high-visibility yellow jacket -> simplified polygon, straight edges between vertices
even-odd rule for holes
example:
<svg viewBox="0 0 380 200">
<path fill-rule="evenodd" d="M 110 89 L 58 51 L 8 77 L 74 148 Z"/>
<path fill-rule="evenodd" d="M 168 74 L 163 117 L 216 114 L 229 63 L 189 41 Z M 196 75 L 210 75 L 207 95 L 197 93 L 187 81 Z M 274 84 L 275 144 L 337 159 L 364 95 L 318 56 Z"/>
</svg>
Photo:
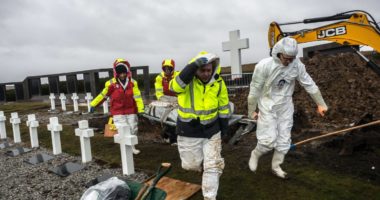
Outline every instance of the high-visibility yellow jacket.
<svg viewBox="0 0 380 200">
<path fill-rule="evenodd" d="M 231 114 L 230 110 L 228 94 L 226 86 L 223 80 L 217 72 L 220 72 L 219 58 L 212 54 L 206 54 L 202 53 L 195 58 L 191 60 L 189 64 L 185 67 L 177 77 L 170 82 L 170 89 L 177 93 L 179 106 L 178 111 L 177 130 L 177 134 L 182 136 L 195 137 L 209 138 L 216 133 L 220 131 L 224 131 L 228 126 L 228 119 Z M 194 61 L 200 57 L 206 57 L 209 63 L 213 63 L 213 74 L 210 81 L 206 83 L 197 78 L 195 74 L 198 67 L 196 65 Z"/>
<path fill-rule="evenodd" d="M 110 99 L 110 111 L 112 115 L 116 115 L 135 114 L 144 112 L 144 106 L 140 91 L 137 83 L 134 79 L 130 78 L 124 89 L 123 85 L 115 78 L 113 78 L 106 82 L 103 91 L 89 104 L 93 107 L 96 107 L 109 97 Z"/>
<path fill-rule="evenodd" d="M 155 83 L 155 94 L 157 99 L 160 99 L 163 95 L 172 96 L 176 96 L 176 93 L 170 91 L 169 86 L 169 82 L 179 74 L 179 72 L 175 70 L 171 76 L 165 76 L 165 73 L 163 72 L 156 76 Z"/>
</svg>

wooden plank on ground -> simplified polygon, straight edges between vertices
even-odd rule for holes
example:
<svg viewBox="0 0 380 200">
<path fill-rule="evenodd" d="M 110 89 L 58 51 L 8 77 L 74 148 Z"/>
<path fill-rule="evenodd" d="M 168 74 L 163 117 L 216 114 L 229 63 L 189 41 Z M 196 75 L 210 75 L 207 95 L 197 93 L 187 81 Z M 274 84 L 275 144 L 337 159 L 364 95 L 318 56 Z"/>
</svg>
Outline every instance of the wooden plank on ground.
<svg viewBox="0 0 380 200">
<path fill-rule="evenodd" d="M 165 191 L 167 193 L 167 197 L 166 200 L 184 200 L 189 198 L 201 189 L 201 185 L 186 182 L 163 176 L 160 180 L 156 186 L 156 187 L 161 189 Z M 152 183 L 153 179 L 148 182 L 150 184 Z"/>
</svg>

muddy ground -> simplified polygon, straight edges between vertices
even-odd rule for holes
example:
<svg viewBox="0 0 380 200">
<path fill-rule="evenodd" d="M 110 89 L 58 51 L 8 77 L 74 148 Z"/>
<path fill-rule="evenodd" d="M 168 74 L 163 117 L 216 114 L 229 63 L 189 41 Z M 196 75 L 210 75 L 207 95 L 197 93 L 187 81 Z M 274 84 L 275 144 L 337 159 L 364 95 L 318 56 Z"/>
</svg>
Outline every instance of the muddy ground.
<svg viewBox="0 0 380 200">
<path fill-rule="evenodd" d="M 251 150 L 256 146 L 255 132 L 245 135 L 237 145 L 223 144 L 223 155 L 227 164 L 221 179 L 219 194 L 219 199 L 380 199 L 380 130 L 377 126 L 347 134 L 343 136 L 332 137 L 307 144 L 288 154 L 282 168 L 290 174 L 290 180 L 281 180 L 273 176 L 270 171 L 270 165 L 271 155 L 262 156 L 257 173 L 250 172 L 247 165 Z M 295 108 L 294 127 L 292 138 L 294 142 L 332 131 L 375 120 L 380 119 L 380 77 L 367 67 L 355 54 L 340 54 L 333 56 L 318 56 L 304 61 L 307 70 L 319 87 L 329 108 L 326 117 L 322 118 L 317 115 L 315 105 L 305 91 L 297 85 L 294 96 Z M 161 162 L 171 162 L 174 167 L 172 171 L 168 176 L 193 183 L 201 184 L 201 174 L 182 170 L 180 166 L 180 161 L 176 147 L 164 143 L 160 136 L 162 126 L 158 123 L 140 117 L 139 122 L 139 143 L 138 148 L 142 150 L 141 154 L 135 157 L 136 167 L 151 175 Z M 97 162 L 112 168 L 120 166 L 119 149 L 110 138 L 105 138 L 99 133 L 91 140 Z M 31 106 L 30 104 L 11 104 L 0 105 L 0 110 L 4 110 L 8 116 L 14 111 L 18 111 L 24 117 L 32 110 L 43 123 L 47 122 L 48 117 L 56 115 L 47 112 L 48 104 Z M 97 126 L 101 129 L 104 120 L 101 115 L 81 115 L 61 113 L 57 115 L 62 121 L 67 132 L 63 138 L 67 140 L 73 140 L 72 132 L 78 120 L 82 119 L 97 118 L 98 124 L 92 124 L 93 128 Z M 242 89 L 239 95 L 231 97 L 231 101 L 235 103 L 236 109 L 235 114 L 246 114 L 248 89 Z M 76 155 L 80 154 L 77 140 L 71 144 L 64 143 L 63 151 Z M 46 130 L 41 130 L 42 144 L 51 149 L 49 134 Z M 238 127 L 233 125 L 230 132 L 231 136 Z M 201 194 L 197 193 L 192 199 L 201 199 Z M 22 136 L 27 140 L 27 128 Z M 360 123 L 359 121 L 365 114 L 369 114 Z M 46 129 L 46 124 L 41 125 L 41 129 Z M 230 138 L 226 137 L 225 142 Z"/>
</svg>

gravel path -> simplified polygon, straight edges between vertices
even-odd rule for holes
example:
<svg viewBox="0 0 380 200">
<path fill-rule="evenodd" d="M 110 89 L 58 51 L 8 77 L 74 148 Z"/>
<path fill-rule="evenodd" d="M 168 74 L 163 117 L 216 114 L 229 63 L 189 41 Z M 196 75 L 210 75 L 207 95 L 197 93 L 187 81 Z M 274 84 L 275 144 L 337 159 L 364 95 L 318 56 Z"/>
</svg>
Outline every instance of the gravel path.
<svg viewBox="0 0 380 200">
<path fill-rule="evenodd" d="M 60 177 L 48 171 L 49 168 L 55 167 L 68 161 L 77 163 L 81 163 L 81 158 L 72 156 L 65 153 L 55 156 L 53 160 L 33 166 L 23 161 L 39 153 L 43 153 L 53 156 L 52 152 L 44 148 L 34 149 L 30 152 L 14 157 L 12 157 L 5 155 L 6 151 L 14 148 L 20 145 L 16 145 L 0 151 L 0 199 L 34 199 L 39 200 L 44 199 L 79 199 L 86 190 L 85 184 L 94 178 L 106 174 L 111 174 L 117 176 L 122 176 L 122 172 L 121 168 L 109 169 L 103 167 L 94 162 L 92 162 L 85 164 L 85 168 L 66 177 Z M 147 178 L 146 174 L 137 172 L 137 173 L 131 176 L 125 176 L 126 178 L 140 182 Z"/>
</svg>

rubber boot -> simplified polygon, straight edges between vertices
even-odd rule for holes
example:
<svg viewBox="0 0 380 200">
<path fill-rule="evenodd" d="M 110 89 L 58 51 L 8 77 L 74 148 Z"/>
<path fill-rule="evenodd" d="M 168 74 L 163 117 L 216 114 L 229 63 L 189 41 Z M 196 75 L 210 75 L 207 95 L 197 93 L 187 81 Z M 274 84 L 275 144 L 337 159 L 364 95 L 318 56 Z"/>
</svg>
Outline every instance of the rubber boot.
<svg viewBox="0 0 380 200">
<path fill-rule="evenodd" d="M 251 156 L 249 162 L 249 167 L 252 172 L 255 172 L 257 168 L 259 158 L 264 154 L 264 153 L 260 151 L 256 148 L 251 152 Z"/>
<path fill-rule="evenodd" d="M 136 149 L 134 145 L 132 147 L 133 154 L 137 155 L 138 154 L 140 153 L 140 150 Z"/>
<path fill-rule="evenodd" d="M 273 174 L 280 178 L 285 179 L 287 178 L 287 173 L 282 170 L 280 166 L 283 162 L 284 160 L 285 154 L 279 152 L 275 150 L 273 155 L 272 162 L 272 170 Z"/>
</svg>

